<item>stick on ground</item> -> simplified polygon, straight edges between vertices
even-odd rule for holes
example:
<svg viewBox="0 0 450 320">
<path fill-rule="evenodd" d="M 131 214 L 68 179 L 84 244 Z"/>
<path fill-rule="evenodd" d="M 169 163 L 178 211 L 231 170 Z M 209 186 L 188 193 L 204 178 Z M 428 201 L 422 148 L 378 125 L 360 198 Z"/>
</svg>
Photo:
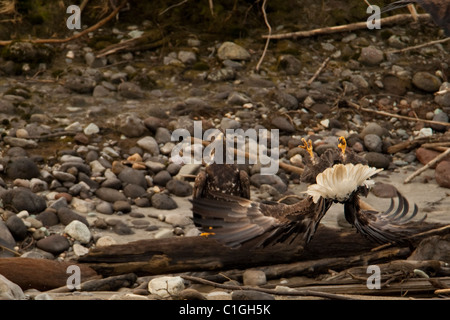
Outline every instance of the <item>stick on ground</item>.
<svg viewBox="0 0 450 320">
<path fill-rule="evenodd" d="M 405 184 L 410 182 L 413 178 L 419 175 L 427 169 L 429 168 L 438 162 L 445 157 L 450 154 L 450 149 L 449 147 L 446 151 L 437 156 L 426 164 L 426 165 L 420 168 L 413 173 L 404 180 L 404 182 Z"/>
<path fill-rule="evenodd" d="M 277 39 L 296 38 L 303 38 L 315 36 L 320 35 L 329 34 L 352 31 L 357 30 L 363 29 L 367 29 L 367 22 L 365 21 L 345 25 L 329 27 L 320 28 L 311 30 L 294 32 L 274 35 L 262 35 L 263 38 Z M 414 18 L 409 14 L 400 14 L 398 15 L 392 16 L 380 19 L 380 23 L 382 26 L 385 25 L 398 24 L 407 22 L 414 21 Z M 427 14 L 419 14 L 417 16 L 418 20 L 429 20 L 431 15 Z"/>
</svg>

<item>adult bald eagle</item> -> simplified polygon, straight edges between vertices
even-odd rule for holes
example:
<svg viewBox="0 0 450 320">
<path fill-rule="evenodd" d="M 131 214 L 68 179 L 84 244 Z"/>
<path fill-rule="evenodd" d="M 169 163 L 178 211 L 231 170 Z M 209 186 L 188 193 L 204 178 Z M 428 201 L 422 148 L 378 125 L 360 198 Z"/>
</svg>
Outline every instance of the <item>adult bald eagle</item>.
<svg viewBox="0 0 450 320">
<path fill-rule="evenodd" d="M 416 223 L 411 224 L 408 222 L 417 215 L 418 208 L 415 204 L 412 213 L 408 217 L 409 209 L 409 204 L 406 198 L 397 190 L 397 207 L 394 212 L 394 200 L 391 198 L 391 205 L 386 211 L 381 213 L 372 208 L 365 208 L 361 205 L 360 196 L 367 196 L 371 186 L 374 182 L 368 178 L 383 170 L 360 164 L 355 165 L 351 164 L 337 164 L 317 176 L 317 183 L 312 185 L 308 186 L 307 194 L 312 197 L 314 203 L 323 198 L 344 204 L 344 213 L 346 220 L 358 230 L 363 235 L 375 242 L 381 243 L 396 242 L 400 243 L 413 234 L 414 230 L 413 226 L 421 223 L 426 217 Z"/>
<path fill-rule="evenodd" d="M 360 232 L 371 240 L 382 243 L 389 242 L 400 242 L 404 237 L 412 234 L 413 230 L 403 223 L 417 214 L 416 205 L 411 217 L 407 217 L 409 206 L 407 201 L 399 192 L 396 211 L 392 212 L 394 208 L 394 201 L 386 212 L 379 212 L 372 208 L 364 208 L 359 201 L 360 195 L 366 196 L 373 182 L 370 178 L 382 170 L 370 167 L 366 165 L 349 163 L 345 164 L 339 163 L 325 169 L 316 175 L 316 183 L 308 187 L 306 198 L 298 203 L 290 205 L 279 203 L 262 203 L 216 190 L 208 190 L 209 197 L 193 197 L 193 205 L 194 223 L 202 231 L 202 235 L 211 237 L 228 246 L 235 247 L 245 244 L 256 247 L 263 247 L 280 243 L 290 244 L 294 243 L 299 246 L 300 251 L 311 240 L 322 218 L 334 202 L 344 203 L 344 207 L 346 219 Z M 203 191 L 196 190 L 193 194 L 202 194 Z"/>
<path fill-rule="evenodd" d="M 450 0 L 402 0 L 400 1 L 396 1 L 382 8 L 381 13 L 393 10 L 399 8 L 404 7 L 410 4 L 419 4 L 426 12 L 430 14 L 432 18 L 437 25 L 442 28 L 447 36 L 450 36 Z"/>
</svg>

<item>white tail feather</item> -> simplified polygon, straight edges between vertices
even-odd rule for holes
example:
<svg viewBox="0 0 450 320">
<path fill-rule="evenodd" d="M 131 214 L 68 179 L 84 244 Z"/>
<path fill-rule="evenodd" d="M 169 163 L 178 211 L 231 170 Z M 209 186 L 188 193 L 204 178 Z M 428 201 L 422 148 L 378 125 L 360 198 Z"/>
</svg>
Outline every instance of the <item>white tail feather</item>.
<svg viewBox="0 0 450 320">
<path fill-rule="evenodd" d="M 316 184 L 310 185 L 306 193 L 311 196 L 312 196 L 314 203 L 317 203 L 320 197 L 335 200 L 341 202 L 345 201 L 358 187 L 363 186 L 369 187 L 375 182 L 368 179 L 384 169 L 377 169 L 366 165 L 358 164 L 355 165 L 350 163 L 345 165 L 341 164 L 334 165 L 334 166 L 325 170 L 316 176 Z"/>
</svg>

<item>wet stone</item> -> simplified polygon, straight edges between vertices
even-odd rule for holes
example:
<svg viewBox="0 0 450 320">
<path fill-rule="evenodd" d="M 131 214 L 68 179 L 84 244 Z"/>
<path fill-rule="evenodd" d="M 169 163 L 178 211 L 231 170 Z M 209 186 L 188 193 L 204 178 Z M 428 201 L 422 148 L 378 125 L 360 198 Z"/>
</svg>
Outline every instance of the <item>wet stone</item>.
<svg viewBox="0 0 450 320">
<path fill-rule="evenodd" d="M 176 203 L 169 195 L 162 193 L 155 193 L 151 198 L 151 203 L 153 207 L 157 209 L 168 210 L 172 210 L 177 208 L 178 207 Z"/>
<path fill-rule="evenodd" d="M 67 225 L 71 223 L 72 221 L 76 220 L 81 222 L 88 226 L 89 226 L 89 224 L 86 218 L 67 207 L 63 207 L 58 210 L 57 213 L 59 220 L 63 225 Z"/>
<path fill-rule="evenodd" d="M 378 135 L 374 134 L 366 134 L 364 138 L 364 144 L 368 151 L 375 152 L 381 152 L 382 150 L 382 141 L 380 137 Z"/>
<path fill-rule="evenodd" d="M 31 214 L 38 213 L 44 210 L 47 205 L 44 197 L 34 194 L 31 190 L 21 187 L 8 190 L 2 193 L 0 193 L 0 197 L 3 201 L 3 205 L 9 205 L 14 208 L 18 211 L 26 210 Z"/>
<path fill-rule="evenodd" d="M 104 214 L 108 214 L 109 215 L 114 213 L 114 211 L 111 203 L 106 201 L 103 201 L 98 204 L 97 204 L 95 209 L 100 213 Z"/>
<path fill-rule="evenodd" d="M 4 221 L 0 220 L 0 244 L 1 244 L 7 248 L 13 250 L 15 245 L 16 245 L 16 241 L 11 233 L 9 229 L 6 225 Z M 7 250 L 1 250 L 0 253 L 0 258 L 3 257 L 11 257 L 15 256 L 14 253 Z"/>
<path fill-rule="evenodd" d="M 144 195 L 145 193 L 146 195 L 146 189 L 141 186 L 134 184 L 128 184 L 128 186 L 127 184 L 123 190 L 124 194 L 124 195 L 132 199 L 135 199 Z"/>
<path fill-rule="evenodd" d="M 193 189 L 192 185 L 189 182 L 176 179 L 171 179 L 173 180 L 168 181 L 166 185 L 166 187 L 170 193 L 175 195 L 177 196 L 184 197 L 192 195 Z"/>
<path fill-rule="evenodd" d="M 361 49 L 361 53 L 359 59 L 360 62 L 364 64 L 371 65 L 379 65 L 384 59 L 384 52 L 372 46 L 368 46 Z"/>
<path fill-rule="evenodd" d="M 368 165 L 373 167 L 386 169 L 389 167 L 390 161 L 388 157 L 383 154 L 375 152 L 369 152 L 365 155 L 365 159 L 368 161 Z"/>
<path fill-rule="evenodd" d="M 36 219 L 42 222 L 43 225 L 47 227 L 53 226 L 58 224 L 59 223 L 59 219 L 57 213 L 51 210 L 45 210 L 36 216 Z"/>
<path fill-rule="evenodd" d="M 40 172 L 38 167 L 35 162 L 28 158 L 25 157 L 13 158 L 7 165 L 6 168 L 6 173 L 9 179 L 29 179 L 36 178 L 40 176 Z"/>
<path fill-rule="evenodd" d="M 119 83 L 118 90 L 119 94 L 123 97 L 129 99 L 141 99 L 145 97 L 145 95 L 141 88 L 137 85 L 133 83 L 129 82 L 124 82 L 120 84 Z"/>
<path fill-rule="evenodd" d="M 69 249 L 70 245 L 70 242 L 65 237 L 58 234 L 54 234 L 47 237 L 36 242 L 36 246 L 40 249 L 51 253 L 56 255 Z"/>
<path fill-rule="evenodd" d="M 371 191 L 375 196 L 382 198 L 393 198 L 397 196 L 397 190 L 393 185 L 384 183 L 376 183 L 373 187 Z"/>
<path fill-rule="evenodd" d="M 129 202 L 128 201 L 118 200 L 120 201 L 115 201 L 113 204 L 113 210 L 117 212 L 127 213 L 131 212 L 131 206 Z"/>
<path fill-rule="evenodd" d="M 450 188 L 450 161 L 442 161 L 436 166 L 435 175 L 436 181 L 440 187 L 446 188 Z"/>
<path fill-rule="evenodd" d="M 7 218 L 6 225 L 15 239 L 18 241 L 25 239 L 27 235 L 27 228 L 25 224 L 22 219 L 21 219 L 15 215 L 11 215 L 8 219 Z"/>
<path fill-rule="evenodd" d="M 153 183 L 157 185 L 163 186 L 167 186 L 166 185 L 172 178 L 169 172 L 165 170 L 163 170 L 159 172 L 153 177 Z"/>
<path fill-rule="evenodd" d="M 112 203 L 118 200 L 122 200 L 126 201 L 126 198 L 124 194 L 117 190 L 115 189 L 102 187 L 95 191 L 95 195 L 99 198 L 105 201 Z"/>
<path fill-rule="evenodd" d="M 74 75 L 67 77 L 64 86 L 69 89 L 75 92 L 80 93 L 92 93 L 93 90 L 96 85 L 96 81 L 88 77 L 84 76 L 72 76 Z"/>
<path fill-rule="evenodd" d="M 435 114 L 432 119 L 434 121 L 446 123 L 450 122 L 449 121 L 449 117 L 446 112 L 442 111 L 440 111 Z M 450 126 L 443 125 L 434 123 L 431 123 L 430 126 L 433 129 L 440 132 L 445 132 Z"/>
<path fill-rule="evenodd" d="M 427 92 L 434 92 L 438 91 L 442 83 L 440 79 L 437 77 L 427 72 L 416 72 L 412 78 L 412 82 L 417 88 Z"/>
<path fill-rule="evenodd" d="M 287 118 L 280 116 L 278 117 L 273 118 L 271 122 L 274 126 L 282 131 L 289 133 L 294 133 L 296 130 L 294 126 L 292 124 Z"/>
</svg>

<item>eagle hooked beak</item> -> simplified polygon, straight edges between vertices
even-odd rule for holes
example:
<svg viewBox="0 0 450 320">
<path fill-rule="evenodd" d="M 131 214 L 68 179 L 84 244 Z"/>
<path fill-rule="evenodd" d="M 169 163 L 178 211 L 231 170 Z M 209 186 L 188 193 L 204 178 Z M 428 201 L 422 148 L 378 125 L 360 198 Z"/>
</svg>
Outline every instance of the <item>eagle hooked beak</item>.
<svg viewBox="0 0 450 320">
<path fill-rule="evenodd" d="M 346 139 L 342 136 L 338 139 L 339 145 L 338 143 L 338 148 L 341 149 L 342 154 L 345 156 L 346 149 L 347 145 Z"/>
</svg>

